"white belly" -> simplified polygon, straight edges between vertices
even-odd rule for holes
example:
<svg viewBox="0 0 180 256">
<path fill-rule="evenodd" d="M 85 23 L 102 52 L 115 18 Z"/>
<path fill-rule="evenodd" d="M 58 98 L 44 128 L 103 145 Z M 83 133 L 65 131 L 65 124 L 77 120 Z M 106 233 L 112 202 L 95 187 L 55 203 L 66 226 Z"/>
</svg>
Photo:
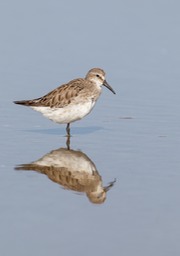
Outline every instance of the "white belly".
<svg viewBox="0 0 180 256">
<path fill-rule="evenodd" d="M 37 111 L 42 113 L 44 116 L 53 121 L 57 123 L 64 124 L 70 123 L 81 119 L 85 116 L 90 113 L 95 104 L 95 102 L 89 101 L 87 102 L 86 102 L 75 104 L 71 104 L 62 108 L 58 108 L 42 107 L 30 107 L 33 109 Z"/>
</svg>

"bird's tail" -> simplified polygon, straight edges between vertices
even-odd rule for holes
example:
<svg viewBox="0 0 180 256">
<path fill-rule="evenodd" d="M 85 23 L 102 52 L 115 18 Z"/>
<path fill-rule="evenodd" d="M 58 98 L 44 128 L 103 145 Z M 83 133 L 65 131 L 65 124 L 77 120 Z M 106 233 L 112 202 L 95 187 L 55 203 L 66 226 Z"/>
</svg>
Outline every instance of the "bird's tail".
<svg viewBox="0 0 180 256">
<path fill-rule="evenodd" d="M 46 169 L 50 168 L 51 167 L 47 167 L 45 170 L 44 166 L 39 165 L 31 163 L 29 164 L 22 164 L 15 167 L 14 169 L 18 171 L 20 170 L 21 172 L 21 170 L 26 171 L 36 171 L 43 174 L 46 174 Z"/>
<path fill-rule="evenodd" d="M 36 105 L 39 101 L 39 99 L 35 99 L 37 100 L 29 100 L 15 101 L 13 102 L 16 104 L 27 106 L 36 106 Z"/>
</svg>

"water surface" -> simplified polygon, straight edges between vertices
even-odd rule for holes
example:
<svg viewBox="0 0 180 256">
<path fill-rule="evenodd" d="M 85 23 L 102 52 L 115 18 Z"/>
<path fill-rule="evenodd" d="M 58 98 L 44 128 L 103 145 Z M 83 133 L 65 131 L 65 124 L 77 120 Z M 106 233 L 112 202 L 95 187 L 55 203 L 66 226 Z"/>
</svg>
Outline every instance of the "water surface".
<svg viewBox="0 0 180 256">
<path fill-rule="evenodd" d="M 180 139 L 179 67 L 180 69 L 179 2 L 153 1 L 147 3 L 140 1 L 115 1 L 108 3 L 91 1 L 89 5 L 81 0 L 74 2 L 42 1 L 25 3 L 21 1 L 5 1 L 1 3 L 2 35 L 0 83 L 1 89 L 1 126 L 0 138 L 1 144 L 0 165 L 1 169 L 0 218 L 1 222 L 0 237 L 0 251 L 1 255 L 92 255 L 119 255 L 124 256 L 179 255 L 180 251 L 179 241 L 180 231 L 179 217 L 180 213 L 179 199 L 180 189 L 179 161 Z M 72 125 L 71 149 L 72 157 L 78 165 L 86 169 L 86 173 L 79 172 L 74 180 L 65 172 L 57 175 L 57 159 L 55 167 L 45 168 L 46 172 L 50 169 L 50 173 L 27 170 L 14 170 L 17 166 L 31 163 L 46 156 L 53 163 L 51 152 L 66 152 L 65 126 L 52 123 L 36 112 L 24 107 L 14 105 L 11 101 L 39 97 L 61 84 L 74 78 L 84 76 L 89 69 L 97 66 L 104 68 L 107 74 L 107 80 L 116 92 L 115 96 L 105 88 L 92 113 L 82 120 Z M 116 179 L 116 181 L 97 203 L 92 202 L 87 195 L 88 186 L 101 192 Z M 59 171 L 66 167 L 61 165 Z M 93 169 L 93 175 L 88 174 Z M 60 180 L 54 180 L 55 175 Z"/>
</svg>

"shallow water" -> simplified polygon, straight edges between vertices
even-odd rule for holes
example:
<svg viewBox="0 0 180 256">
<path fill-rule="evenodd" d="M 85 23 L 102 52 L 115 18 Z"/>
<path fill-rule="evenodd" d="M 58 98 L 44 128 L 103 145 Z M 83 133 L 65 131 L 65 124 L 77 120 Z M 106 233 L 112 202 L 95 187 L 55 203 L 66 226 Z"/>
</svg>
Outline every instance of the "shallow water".
<svg viewBox="0 0 180 256">
<path fill-rule="evenodd" d="M 179 3 L 174 4 L 162 1 L 154 1 L 150 3 L 127 1 L 110 3 L 94 2 L 89 7 L 82 1 L 69 3 L 32 1 L 26 5 L 17 0 L 16 2 L 3 2 L 1 10 L 4 22 L 1 61 L 2 66 L 0 79 L 1 93 L 1 123 L 0 188 L 0 218 L 1 222 L 0 237 L 0 255 L 92 255 L 147 255 L 179 255 L 180 251 L 179 239 L 180 233 L 179 217 L 180 213 L 179 199 L 180 189 L 180 163 L 179 154 L 180 150 L 179 73 L 180 56 L 179 47 Z M 38 97 L 53 89 L 60 84 L 80 76 L 84 76 L 87 70 L 98 65 L 107 71 L 107 80 L 116 92 L 115 96 L 105 88 L 97 104 L 90 115 L 78 122 L 73 123 L 69 154 L 66 158 L 66 147 L 65 126 L 55 124 L 28 108 L 15 105 L 11 101 Z M 92 189 L 98 192 L 99 205 L 88 192 Z M 103 3 L 103 16 L 98 15 Z M 68 170 L 72 166 L 77 167 L 72 173 Z M 32 166 L 32 162 L 36 162 L 36 166 Z M 19 165 L 22 170 L 16 170 Z"/>
</svg>

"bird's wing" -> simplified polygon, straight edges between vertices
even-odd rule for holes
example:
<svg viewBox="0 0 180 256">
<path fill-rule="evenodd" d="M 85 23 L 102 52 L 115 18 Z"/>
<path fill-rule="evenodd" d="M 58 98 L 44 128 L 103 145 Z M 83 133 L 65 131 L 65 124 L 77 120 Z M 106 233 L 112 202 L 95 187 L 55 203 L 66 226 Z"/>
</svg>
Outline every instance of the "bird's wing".
<svg viewBox="0 0 180 256">
<path fill-rule="evenodd" d="M 36 106 L 55 107 L 63 107 L 71 103 L 79 94 L 84 88 L 84 83 L 88 82 L 84 79 L 75 79 L 66 84 L 62 85 L 40 98 L 31 101 L 31 106 Z M 34 105 L 33 103 L 34 101 Z"/>
</svg>

